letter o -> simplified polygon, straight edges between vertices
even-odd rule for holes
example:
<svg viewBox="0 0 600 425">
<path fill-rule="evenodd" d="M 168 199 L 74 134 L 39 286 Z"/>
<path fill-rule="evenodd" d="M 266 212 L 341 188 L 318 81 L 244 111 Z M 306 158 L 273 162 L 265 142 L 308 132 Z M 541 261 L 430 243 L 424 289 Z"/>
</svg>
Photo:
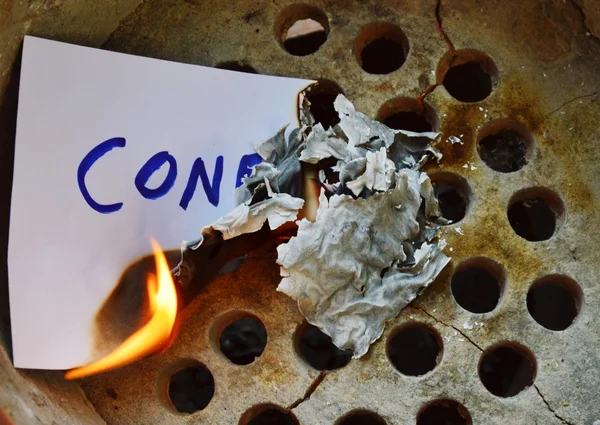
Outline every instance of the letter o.
<svg viewBox="0 0 600 425">
<path fill-rule="evenodd" d="M 157 199 L 167 194 L 174 184 L 177 176 L 177 164 L 175 158 L 166 151 L 163 151 L 156 154 L 147 161 L 138 172 L 135 178 L 135 185 L 140 194 L 147 199 Z M 152 175 L 166 163 L 169 163 L 169 170 L 165 179 L 161 185 L 154 189 L 148 188 L 146 185 Z"/>
</svg>

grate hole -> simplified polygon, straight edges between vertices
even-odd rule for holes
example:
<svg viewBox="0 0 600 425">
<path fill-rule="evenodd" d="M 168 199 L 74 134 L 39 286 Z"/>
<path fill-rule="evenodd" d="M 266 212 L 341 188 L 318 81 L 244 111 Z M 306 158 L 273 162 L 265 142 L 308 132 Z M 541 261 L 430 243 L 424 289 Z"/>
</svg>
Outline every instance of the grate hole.
<svg viewBox="0 0 600 425">
<path fill-rule="evenodd" d="M 338 95 L 343 93 L 342 89 L 334 82 L 327 80 L 322 80 L 308 87 L 303 94 L 310 104 L 309 109 L 310 113 L 314 119 L 315 124 L 321 123 L 324 128 L 327 129 L 334 126 L 340 122 L 339 116 L 335 110 L 334 106 L 334 102 Z"/>
<path fill-rule="evenodd" d="M 563 217 L 564 211 L 564 206 L 557 194 L 546 188 L 529 188 L 518 192 L 510 199 L 507 214 L 510 225 L 517 234 L 528 241 L 541 241 L 546 240 L 552 237 Z"/>
<path fill-rule="evenodd" d="M 355 50 L 356 58 L 361 67 L 367 72 L 373 74 L 388 74 L 400 68 L 406 60 L 409 50 L 409 45 L 408 40 L 402 29 L 397 26 L 387 23 L 372 23 L 364 27 L 359 34 L 355 42 Z"/>
<path fill-rule="evenodd" d="M 471 190 L 466 180 L 462 177 L 452 173 L 445 173 L 434 173 L 431 177 L 432 184 L 434 188 L 435 195 L 438 200 L 440 209 L 442 216 L 453 223 L 458 223 L 464 218 L 467 212 L 470 201 L 472 197 Z"/>
<path fill-rule="evenodd" d="M 435 330 L 427 325 L 420 323 L 410 323 L 396 330 L 388 340 L 387 351 L 388 357 L 390 361 L 398 371 L 406 375 L 413 376 L 421 376 L 431 371 L 438 365 L 442 358 L 443 344 L 440 336 Z"/>
<path fill-rule="evenodd" d="M 519 123 L 506 120 L 498 120 L 484 127 L 479 135 L 477 149 L 480 157 L 490 168 L 496 171 L 504 173 L 508 173 L 517 171 L 524 167 L 529 161 L 531 154 L 533 143 L 532 135 L 526 127 Z"/>
<path fill-rule="evenodd" d="M 329 336 L 325 334 L 318 328 L 306 322 L 305 322 L 298 327 L 295 337 L 295 347 L 297 352 L 304 361 L 314 368 L 321 371 L 338 369 L 347 365 L 350 361 L 353 353 L 349 350 L 342 350 L 335 346 Z"/>
<path fill-rule="evenodd" d="M 386 421 L 380 416 L 373 412 L 365 410 L 358 410 L 351 412 L 339 419 L 334 425 L 386 425 Z"/>
<path fill-rule="evenodd" d="M 418 414 L 417 419 L 417 425 L 472 425 L 472 421 L 471 416 L 467 409 L 461 404 L 454 400 L 448 399 L 442 399 L 431 402 L 423 407 Z"/>
<path fill-rule="evenodd" d="M 580 310 L 583 296 L 580 286 L 572 279 L 566 276 L 560 275 L 549 275 L 541 278 L 534 282 L 529 291 L 527 297 L 527 307 L 529 312 L 536 322 L 548 329 L 556 331 L 561 331 L 567 329 L 575 320 Z"/>
<path fill-rule="evenodd" d="M 439 120 L 436 113 L 430 105 L 425 103 L 422 109 L 416 99 L 402 97 L 400 98 L 392 99 L 384 104 L 379 110 L 376 119 L 391 128 L 397 130 L 405 130 L 415 132 L 426 132 L 437 131 L 439 128 Z"/>
<path fill-rule="evenodd" d="M 497 396 L 502 397 L 511 397 L 516 395 L 533 384 L 536 373 L 536 363 L 533 354 L 525 347 L 517 343 L 505 343 L 491 347 L 483 354 L 479 366 L 479 375 L 482 382 L 488 391 Z"/>
<path fill-rule="evenodd" d="M 186 367 L 175 372 L 170 378 L 168 386 L 168 396 L 170 402 L 177 412 L 184 413 L 193 413 L 207 407 L 213 397 L 215 389 L 213 374 L 204 366 L 194 361 L 192 362 L 196 365 Z"/>
<path fill-rule="evenodd" d="M 244 414 L 240 420 L 239 425 L 298 425 L 299 423 L 295 416 L 290 412 L 278 406 L 271 404 L 266 404 L 253 407 Z"/>
<path fill-rule="evenodd" d="M 256 318 L 244 318 L 235 321 L 226 327 L 221 334 L 219 338 L 219 347 L 221 351 L 229 360 L 238 365 L 246 365 L 251 363 L 262 354 L 266 346 L 267 340 L 267 332 L 262 322 Z"/>
<path fill-rule="evenodd" d="M 316 52 L 326 41 L 328 36 L 329 30 L 328 18 L 321 10 L 315 7 L 303 4 L 296 4 L 288 7 L 282 11 L 276 23 L 276 34 L 283 48 L 289 53 L 295 56 L 305 56 Z"/>
<path fill-rule="evenodd" d="M 236 61 L 227 61 L 225 62 L 221 62 L 216 65 L 216 68 L 240 72 L 256 74 L 258 73 L 255 68 L 248 64 L 244 62 Z"/>
<path fill-rule="evenodd" d="M 442 81 L 444 86 L 450 95 L 461 102 L 476 102 L 481 101 L 488 97 L 495 88 L 498 77 L 498 71 L 496 66 L 490 57 L 484 53 L 476 50 L 468 49 L 463 50 L 459 50 L 454 53 L 449 52 L 443 57 L 438 66 L 438 81 Z"/>
<path fill-rule="evenodd" d="M 502 266 L 492 260 L 481 257 L 466 260 L 458 266 L 451 280 L 451 288 L 453 296 L 458 304 L 467 311 L 474 313 L 485 313 L 493 311 L 499 303 L 505 286 L 506 274 Z"/>
</svg>

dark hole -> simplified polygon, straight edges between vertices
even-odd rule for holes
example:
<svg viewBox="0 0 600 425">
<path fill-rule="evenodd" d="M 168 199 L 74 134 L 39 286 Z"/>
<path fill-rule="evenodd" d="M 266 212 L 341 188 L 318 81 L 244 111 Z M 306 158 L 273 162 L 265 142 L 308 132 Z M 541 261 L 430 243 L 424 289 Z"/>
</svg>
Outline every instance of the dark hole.
<svg viewBox="0 0 600 425">
<path fill-rule="evenodd" d="M 451 221 L 452 223 L 456 223 L 463 219 L 466 213 L 467 203 L 464 198 L 455 187 L 449 184 L 441 182 L 434 182 L 434 191 L 435 195 L 438 200 L 441 213 L 443 217 Z"/>
<path fill-rule="evenodd" d="M 479 368 L 479 372 L 480 378 L 484 386 L 493 394 L 500 397 L 510 397 L 516 395 L 526 388 L 532 385 L 534 380 L 534 364 L 519 350 L 510 346 L 502 346 L 491 351 L 485 354 Z"/>
<path fill-rule="evenodd" d="M 206 407 L 211 400 L 214 394 L 214 381 L 213 376 L 209 370 L 202 366 L 195 366 L 186 368 L 175 373 L 171 378 L 169 385 L 169 396 L 172 403 L 179 412 L 186 413 L 193 413 Z"/>
<path fill-rule="evenodd" d="M 475 313 L 484 313 L 492 311 L 497 306 L 501 293 L 500 282 L 488 270 L 478 267 L 469 267 L 455 273 L 451 282 L 452 293 L 455 299 L 460 306 L 469 311 Z"/>
<path fill-rule="evenodd" d="M 506 173 L 517 171 L 524 167 L 527 162 L 526 156 L 527 150 L 525 142 L 517 132 L 509 129 L 505 129 L 498 133 L 487 136 L 480 141 L 478 147 L 478 151 L 481 158 L 489 167 L 496 171 Z"/>
<path fill-rule="evenodd" d="M 353 353 L 349 350 L 341 350 L 333 344 L 331 338 L 316 327 L 306 323 L 301 325 L 299 339 L 297 342 L 299 354 L 309 365 L 318 370 L 334 370 L 346 366 L 350 361 Z"/>
<path fill-rule="evenodd" d="M 235 71 L 247 73 L 251 73 L 256 74 L 258 73 L 253 67 L 245 63 L 236 61 L 226 61 L 228 62 L 223 62 L 216 65 L 216 68 Z"/>
<path fill-rule="evenodd" d="M 437 365 L 441 357 L 442 346 L 438 336 L 433 330 L 424 325 L 419 325 L 415 326 L 411 326 L 401 330 L 391 337 L 388 344 L 388 355 L 391 362 L 397 370 L 406 375 L 415 376 L 420 376 L 434 369 Z"/>
<path fill-rule="evenodd" d="M 249 421 L 247 425 L 297 425 L 298 423 L 292 414 L 279 409 L 274 408 L 270 408 L 261 412 Z"/>
<path fill-rule="evenodd" d="M 286 39 L 283 44 L 285 49 L 291 54 L 297 56 L 305 56 L 315 52 L 324 44 L 327 39 L 327 33 L 324 31 L 318 31 Z"/>
<path fill-rule="evenodd" d="M 335 425 L 386 425 L 386 422 L 378 415 L 372 412 L 364 411 L 358 411 L 360 412 L 351 413 L 347 415 L 338 421 Z"/>
<path fill-rule="evenodd" d="M 323 128 L 327 129 L 336 125 L 340 120 L 338 115 L 334 108 L 334 102 L 339 93 L 329 92 L 319 92 L 312 94 L 308 94 L 307 98 L 310 103 L 309 111 L 315 120 L 315 123 L 322 123 Z"/>
<path fill-rule="evenodd" d="M 516 202 L 509 207 L 508 212 L 508 219 L 513 230 L 520 236 L 529 241 L 540 241 L 549 239 L 554 234 L 556 226 L 556 215 L 543 198 L 534 198 Z"/>
<path fill-rule="evenodd" d="M 424 115 L 414 111 L 401 111 L 393 114 L 386 118 L 383 123 L 390 128 L 398 130 L 405 130 L 415 132 L 429 132 L 433 130 L 432 125 L 427 120 Z"/>
<path fill-rule="evenodd" d="M 246 365 L 251 363 L 262 354 L 266 346 L 267 340 L 267 332 L 263 324 L 258 319 L 250 318 L 244 318 L 233 322 L 224 329 L 219 338 L 219 345 L 220 349 L 226 357 L 234 363 L 240 365 Z"/>
<path fill-rule="evenodd" d="M 472 423 L 471 417 L 466 408 L 457 402 L 452 400 L 442 400 L 433 403 L 425 407 L 419 414 L 417 418 L 417 425 L 471 425 Z"/>
<path fill-rule="evenodd" d="M 319 170 L 323 170 L 324 171 L 327 183 L 331 184 L 339 182 L 339 172 L 333 170 L 332 167 L 336 166 L 338 161 L 337 159 L 332 157 L 333 158 L 327 158 L 322 160 L 318 162 L 317 166 Z"/>
<path fill-rule="evenodd" d="M 373 74 L 388 74 L 400 68 L 406 60 L 406 56 L 404 48 L 400 42 L 387 38 L 380 38 L 372 41 L 365 46 L 361 53 L 361 64 L 363 69 L 367 72 Z"/>
<path fill-rule="evenodd" d="M 444 77 L 443 85 L 451 96 L 460 101 L 465 102 L 477 102 L 483 100 L 491 94 L 492 90 L 492 81 L 491 77 L 481 66 L 479 62 L 467 62 L 467 63 L 451 67 L 447 72 Z"/>
<path fill-rule="evenodd" d="M 558 331 L 567 329 L 572 324 L 578 313 L 577 303 L 571 292 L 562 286 L 551 283 L 544 283 L 532 287 L 528 293 L 527 298 L 527 306 L 530 314 L 538 323 L 548 329 Z"/>
</svg>

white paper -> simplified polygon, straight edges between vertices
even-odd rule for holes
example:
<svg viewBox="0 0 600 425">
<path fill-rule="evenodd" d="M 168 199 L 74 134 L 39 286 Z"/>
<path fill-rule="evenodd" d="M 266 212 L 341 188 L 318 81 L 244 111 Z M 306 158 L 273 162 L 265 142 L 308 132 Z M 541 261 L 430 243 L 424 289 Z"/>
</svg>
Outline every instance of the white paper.
<svg viewBox="0 0 600 425">
<path fill-rule="evenodd" d="M 21 73 L 8 258 L 10 302 L 14 363 L 16 367 L 54 369 L 70 368 L 93 361 L 91 332 L 94 315 L 129 263 L 150 252 L 149 237 L 155 237 L 164 249 L 177 249 L 183 240 L 200 234 L 200 230 L 235 208 L 233 194 L 240 160 L 243 155 L 252 154 L 256 143 L 273 135 L 286 123 L 297 126 L 297 94 L 312 81 L 240 73 L 140 57 L 70 45 L 27 36 L 25 40 Z M 161 151 L 167 151 L 177 162 L 177 176 L 171 189 L 159 199 L 145 199 L 135 186 L 136 175 L 150 158 Z M 179 205 L 196 158 L 203 158 L 208 179 L 211 183 L 218 156 L 223 156 L 223 170 L 218 207 L 209 203 L 200 178 L 186 211 Z M 113 148 L 91 166 L 84 179 L 92 198 L 102 204 L 124 203 L 120 210 L 107 214 L 96 211 L 84 199 L 78 183 L 78 170 L 83 159 L 98 144 L 115 137 L 125 138 L 126 146 Z M 147 180 L 146 187 L 154 190 L 164 182 L 170 166 L 164 165 Z"/>
</svg>

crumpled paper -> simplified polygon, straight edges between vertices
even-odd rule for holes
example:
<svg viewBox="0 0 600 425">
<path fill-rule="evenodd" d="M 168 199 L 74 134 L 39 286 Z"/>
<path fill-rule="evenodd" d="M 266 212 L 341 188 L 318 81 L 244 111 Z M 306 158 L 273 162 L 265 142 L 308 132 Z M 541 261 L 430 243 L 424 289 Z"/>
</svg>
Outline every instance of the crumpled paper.
<svg viewBox="0 0 600 425">
<path fill-rule="evenodd" d="M 305 219 L 299 222 L 298 234 L 287 243 L 278 247 L 278 261 L 283 279 L 277 289 L 297 300 L 301 311 L 309 321 L 331 336 L 335 345 L 342 349 L 352 349 L 355 359 L 365 354 L 371 344 L 381 336 L 386 322 L 394 318 L 404 306 L 414 299 L 420 290 L 429 284 L 449 261 L 438 245 L 424 242 L 414 251 L 407 242 L 419 235 L 420 227 L 417 218 L 421 209 L 422 196 L 434 196 L 418 181 L 426 174 L 406 169 L 398 172 L 395 178 L 395 187 L 364 199 L 355 199 L 347 195 L 334 195 L 328 200 L 322 192 L 316 220 L 313 224 Z"/>
<path fill-rule="evenodd" d="M 313 128 L 300 155 L 301 160 L 315 164 L 324 159 L 334 158 L 338 161 L 333 170 L 339 172 L 339 182 L 333 184 L 325 180 L 325 173 L 321 173 L 323 187 L 328 189 L 329 198 L 322 192 L 315 222 L 300 220 L 297 236 L 278 248 L 278 262 L 281 267 L 282 280 L 278 289 L 295 299 L 308 321 L 332 337 L 334 344 L 342 349 L 352 349 L 355 359 L 365 354 L 371 344 L 381 336 L 386 322 L 392 319 L 430 283 L 450 260 L 442 251 L 444 243 L 433 242 L 439 225 L 447 223 L 442 217 L 428 176 L 419 170 L 431 156 L 439 160 L 442 155 L 431 145 L 439 133 L 417 133 L 400 130 L 393 130 L 357 111 L 347 99 L 339 95 L 334 104 L 341 121 L 335 128 L 325 130 L 318 125 Z"/>
<path fill-rule="evenodd" d="M 307 320 L 332 337 L 334 344 L 342 349 L 352 349 L 355 358 L 361 357 L 382 334 L 386 322 L 392 319 L 430 283 L 450 260 L 442 251 L 446 243 L 436 240 L 438 226 L 447 222 L 442 218 L 429 176 L 419 170 L 431 156 L 439 159 L 442 155 L 431 145 L 438 133 L 417 133 L 391 129 L 359 112 L 342 94 L 333 103 L 341 121 L 335 127 L 325 130 L 321 124 L 314 124 L 307 110 L 301 110 L 304 126 L 291 132 L 286 141 L 284 127 L 272 138 L 257 145 L 256 151 L 263 159 L 235 192 L 239 207 L 207 228 L 220 232 L 225 240 L 260 230 L 266 222 L 272 230 L 289 221 L 294 221 L 303 205 L 301 162 L 316 164 L 333 157 L 336 163 L 332 170 L 339 173 L 339 181 L 329 183 L 324 172 L 319 173 L 322 188 L 315 222 L 299 220 L 297 235 L 277 248 L 282 279 L 278 289 L 296 300 Z M 195 249 L 201 244 L 197 244 L 183 249 Z"/>
</svg>

